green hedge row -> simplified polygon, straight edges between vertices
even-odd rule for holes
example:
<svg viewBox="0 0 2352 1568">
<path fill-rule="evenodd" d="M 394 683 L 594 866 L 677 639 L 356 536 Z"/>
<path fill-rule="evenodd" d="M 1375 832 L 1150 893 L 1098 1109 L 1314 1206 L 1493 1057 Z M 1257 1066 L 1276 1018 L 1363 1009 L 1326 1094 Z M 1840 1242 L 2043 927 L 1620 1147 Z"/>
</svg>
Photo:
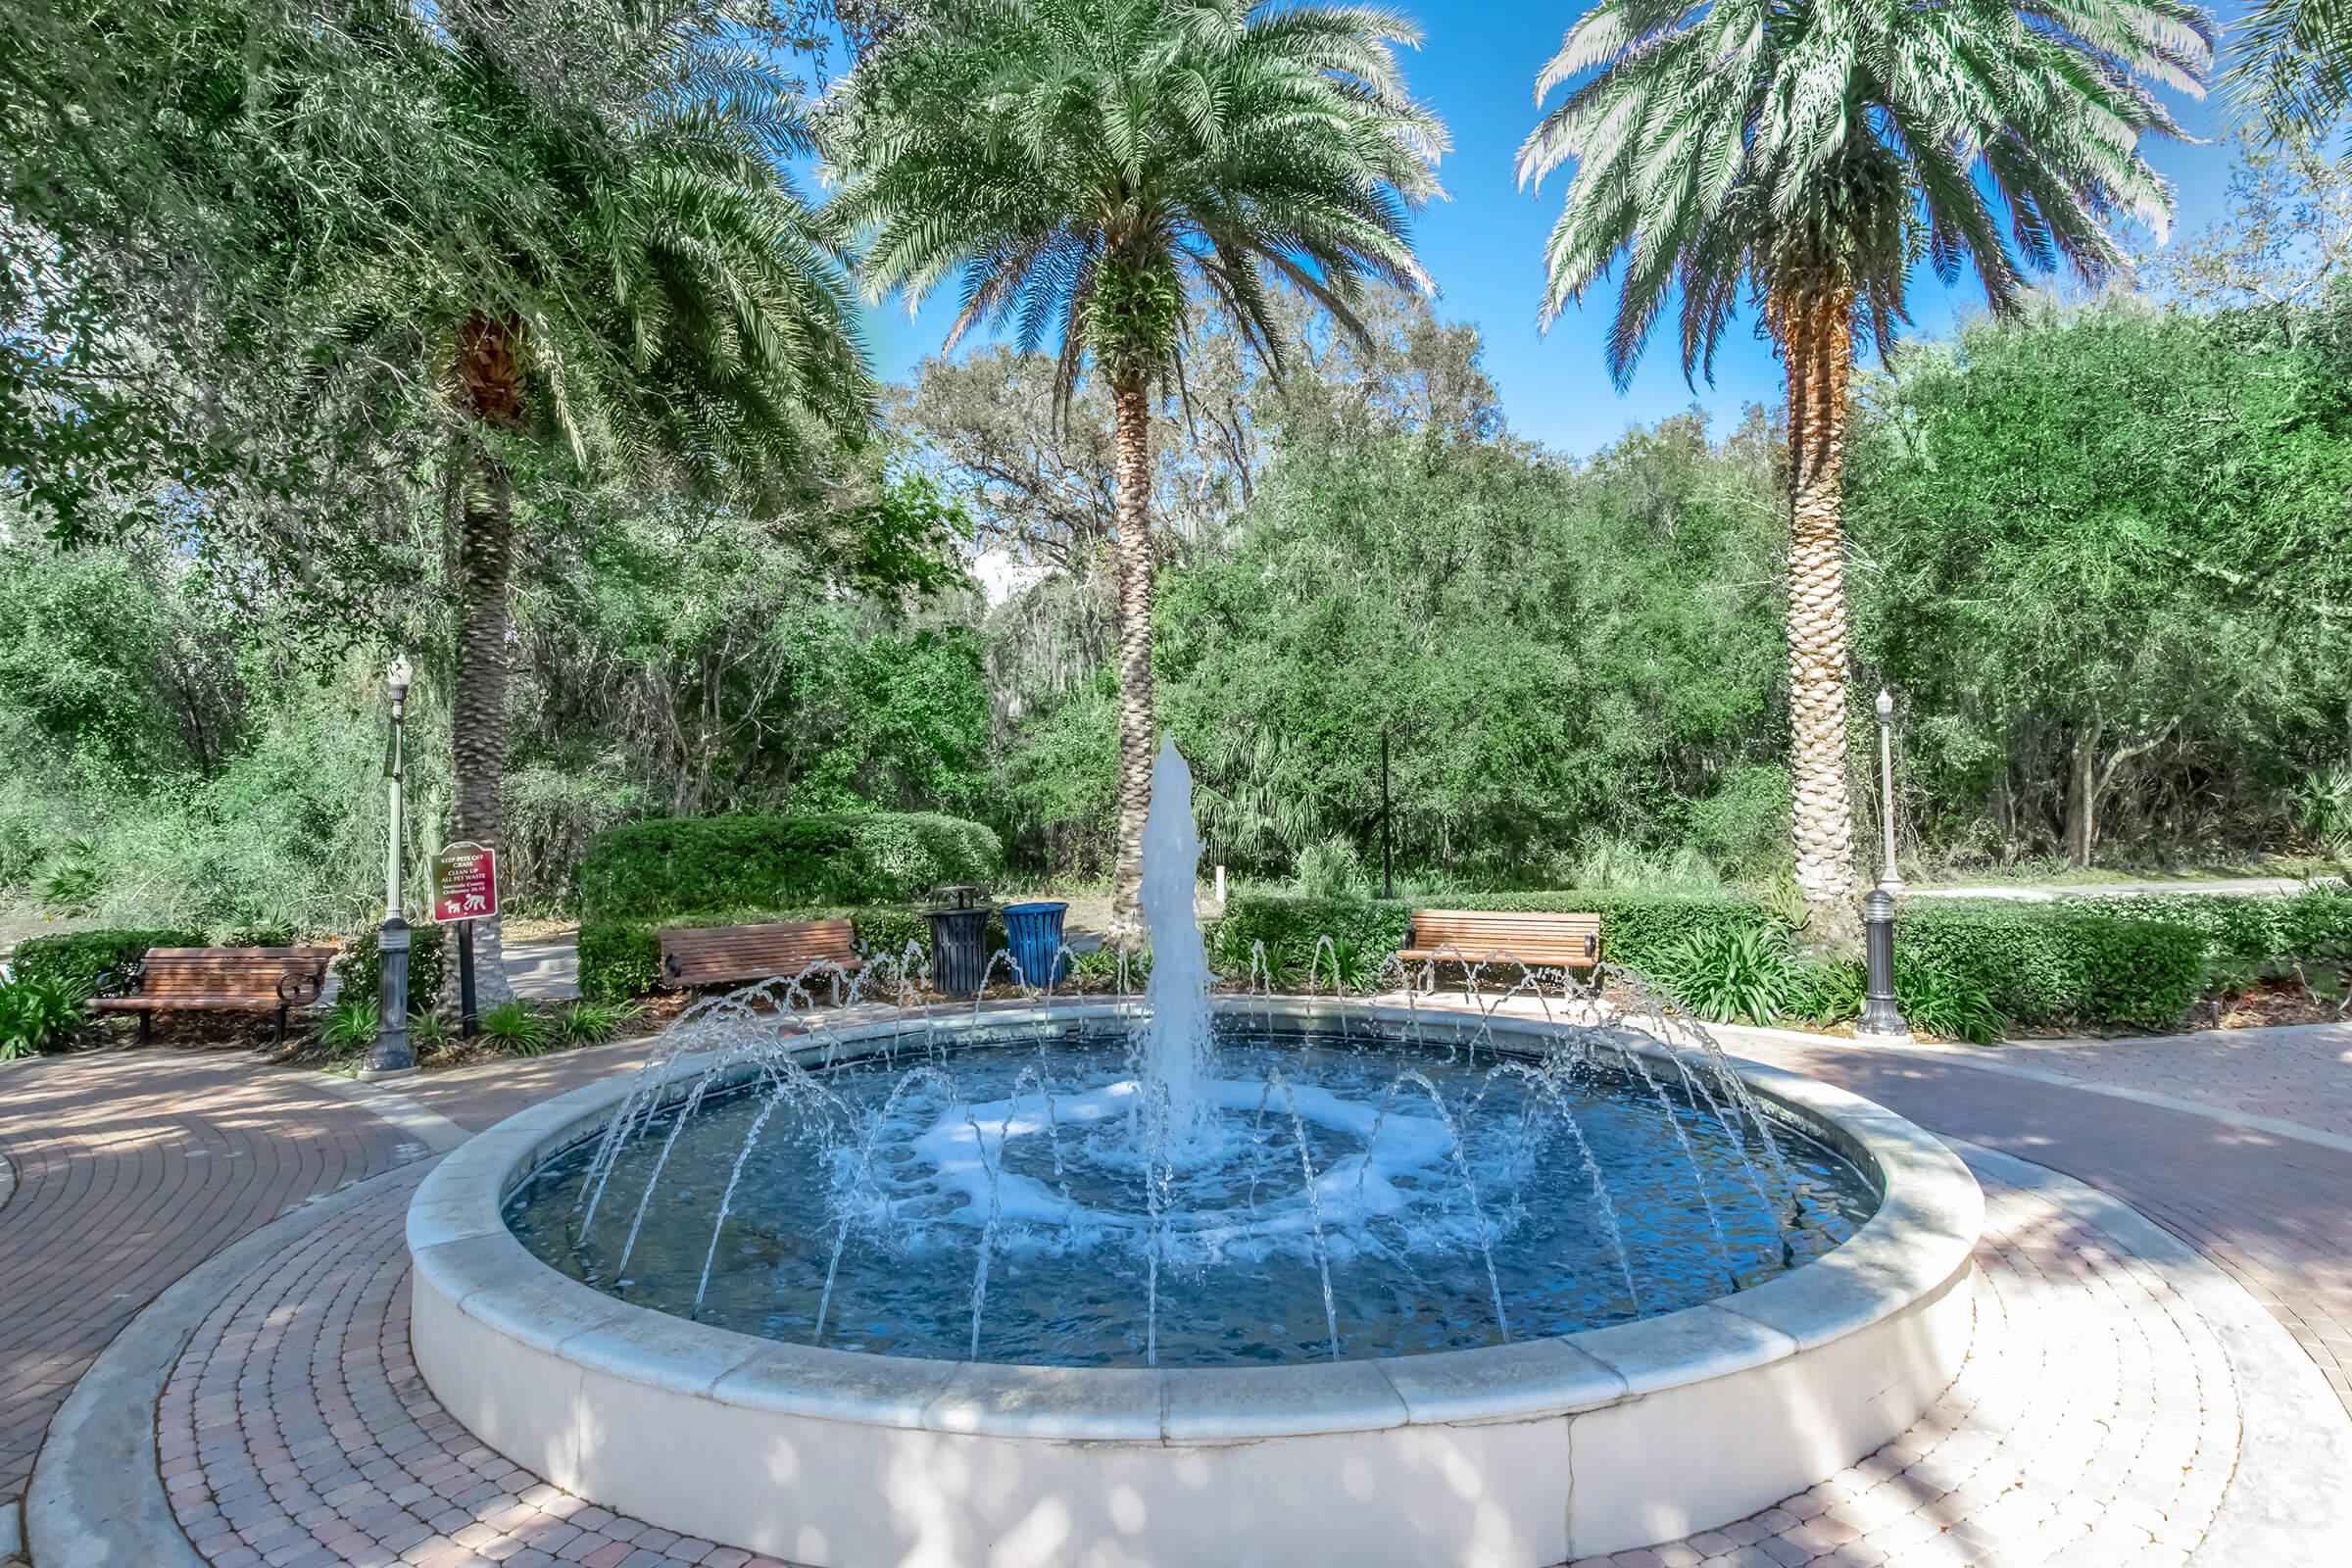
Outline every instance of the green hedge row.
<svg viewBox="0 0 2352 1568">
<path fill-rule="evenodd" d="M 643 820 L 609 829 L 591 841 L 577 870 L 583 914 L 599 921 L 667 921 L 680 912 L 902 905 L 945 884 L 991 884 L 1003 869 L 1003 850 L 995 832 L 982 824 L 941 814 L 873 812 L 792 816 L 747 814 Z"/>
<path fill-rule="evenodd" d="M 1903 908 L 1897 927 L 1898 952 L 1982 993 L 2004 1017 L 2016 1023 L 2105 1025 L 2159 1030 L 2177 1025 L 2202 989 L 2207 966 L 2205 938 L 2190 925 L 2110 906 L 2107 900 L 2041 904 L 1999 901 L 1912 900 Z"/>
<path fill-rule="evenodd" d="M 455 933 L 438 925 L 421 923 L 413 926 L 408 980 L 408 1003 L 411 1013 L 429 1013 L 437 1007 L 454 967 Z M 333 967 L 340 981 L 342 997 L 380 998 L 381 966 L 379 952 L 380 927 L 368 926 L 348 938 Z"/>
<path fill-rule="evenodd" d="M 921 909 L 900 906 L 871 906 L 854 908 L 832 907 L 778 909 L 745 908 L 653 920 L 583 920 L 578 935 L 579 984 L 583 998 L 601 1002 L 624 1002 L 651 994 L 661 986 L 659 930 L 674 926 L 695 927 L 845 917 L 852 919 L 854 942 L 870 957 L 899 957 L 912 943 L 927 961 L 930 951 L 929 927 Z M 992 955 L 1007 943 L 1001 913 L 991 912 L 988 941 Z"/>
<path fill-rule="evenodd" d="M 1898 948 L 1907 962 L 1979 992 L 2010 1022 L 2165 1029 L 2177 1026 L 2201 991 L 2212 963 L 2352 956 L 2352 894 L 2323 889 L 2279 897 L 2152 895 L 2127 898 L 2075 898 L 2057 902 L 1907 900 L 1898 924 Z M 1369 900 L 1320 900 L 1250 892 L 1235 896 L 1211 936 L 1219 970 L 1236 976 L 1247 972 L 1252 944 L 1262 941 L 1278 982 L 1304 982 L 1320 936 L 1331 936 L 1352 968 L 1366 956 L 1374 968 L 1404 943 L 1414 905 Z M 1446 908 L 1598 913 L 1604 959 L 1651 976 L 1665 973 L 1676 954 L 1700 934 L 1779 926 L 1779 916 L 1753 902 L 1724 897 L 1574 890 L 1564 892 L 1448 897 Z"/>
<path fill-rule="evenodd" d="M 73 986 L 85 995 L 96 995 L 101 975 L 124 973 L 153 947 L 197 947 L 206 945 L 202 930 L 163 927 L 89 930 L 32 938 L 18 946 L 10 962 L 17 977 L 55 979 Z"/>
<path fill-rule="evenodd" d="M 2205 958 L 2212 963 L 2260 964 L 2278 961 L 2352 958 L 2352 892 L 2316 888 L 2286 896 L 2150 894 L 2102 898 L 2077 898 L 2060 901 L 2060 907 L 2071 910 L 2093 909 L 2186 926 L 2203 941 Z"/>
<path fill-rule="evenodd" d="M 1371 900 L 1321 900 L 1279 894 L 1235 894 L 1209 936 L 1218 970 L 1236 977 L 1248 974 L 1253 944 L 1263 942 L 1268 964 L 1279 983 L 1304 982 L 1321 937 L 1331 936 L 1344 961 L 1367 958 L 1374 969 L 1404 945 L 1416 904 Z M 1768 927 L 1777 919 L 1759 905 L 1741 900 L 1610 890 L 1552 892 L 1448 897 L 1446 908 L 1522 912 L 1587 912 L 1600 915 L 1602 957 L 1645 973 L 1661 964 L 1667 955 L 1703 930 Z"/>
</svg>

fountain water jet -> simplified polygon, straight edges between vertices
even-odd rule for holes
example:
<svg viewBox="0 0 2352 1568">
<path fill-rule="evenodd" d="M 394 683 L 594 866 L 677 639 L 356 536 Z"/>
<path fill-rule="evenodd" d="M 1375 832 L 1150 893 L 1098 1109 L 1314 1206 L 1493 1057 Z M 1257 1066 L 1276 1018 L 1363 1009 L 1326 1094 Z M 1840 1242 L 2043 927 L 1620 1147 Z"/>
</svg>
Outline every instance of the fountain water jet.
<svg viewBox="0 0 2352 1568">
<path fill-rule="evenodd" d="M 931 1549 L 973 1561 L 1054 1505 L 1070 1553 L 1167 1563 L 1221 1559 L 1535 1563 L 1616 1550 L 1721 1523 L 1803 1487 L 1900 1430 L 1948 1379 L 1965 1345 L 1973 1183 L 1934 1139 L 1848 1096 L 1727 1057 L 1701 1031 L 1599 1022 L 1643 1003 L 1638 980 L 1605 973 L 1585 984 L 1531 972 L 1470 1011 L 1349 1004 L 1335 944 L 1313 945 L 1334 998 L 1280 998 L 1261 944 L 1242 995 L 1219 1009 L 1192 904 L 1199 849 L 1183 757 L 1164 746 L 1155 768 L 1143 899 L 1154 958 L 1140 1009 L 1123 980 L 1109 1004 L 1029 992 L 1013 1011 L 980 1004 L 841 1028 L 816 1012 L 810 974 L 693 1005 L 635 1076 L 524 1113 L 447 1157 L 412 1207 L 416 1358 L 428 1384 L 484 1442 L 572 1491 L 700 1537 L 840 1568 L 904 1561 L 915 1517 Z M 843 999 L 912 994 L 913 955 L 833 982 Z M 1298 1510 L 1298 1488 L 1349 1491 L 1348 1510 Z M 1275 1136 L 1292 1138 L 1298 1186 L 1268 1170 Z M 1102 1510 L 1118 1495 L 1142 1498 L 1146 1528 Z M 1532 995 L 1541 1022 L 1502 1011 Z"/>
<path fill-rule="evenodd" d="M 1180 1145 L 1197 1131 L 1199 1085 L 1210 1057 L 1208 991 L 1210 978 L 1195 906 L 1200 844 L 1191 807 L 1192 775 L 1172 737 L 1163 743 L 1153 766 L 1151 804 L 1144 833 L 1141 904 L 1152 942 L 1152 962 L 1145 993 L 1150 1015 L 1144 1029 L 1141 1061 L 1145 1115 L 1150 1148 L 1162 1163 L 1176 1157 Z"/>
</svg>

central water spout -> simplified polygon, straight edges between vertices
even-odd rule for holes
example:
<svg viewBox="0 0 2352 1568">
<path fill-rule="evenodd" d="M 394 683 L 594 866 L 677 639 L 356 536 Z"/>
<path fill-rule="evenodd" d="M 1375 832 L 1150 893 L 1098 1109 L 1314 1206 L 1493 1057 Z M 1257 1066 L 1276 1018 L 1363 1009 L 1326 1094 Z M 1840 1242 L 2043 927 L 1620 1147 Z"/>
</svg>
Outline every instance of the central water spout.
<svg viewBox="0 0 2352 1568">
<path fill-rule="evenodd" d="M 1152 963 L 1146 989 L 1151 1012 L 1141 1056 L 1146 1123 L 1152 1151 L 1163 1158 L 1194 1130 L 1200 1111 L 1200 1089 L 1209 1049 L 1208 970 L 1194 904 L 1200 843 L 1191 805 L 1193 780 L 1188 764 L 1171 738 L 1162 745 L 1154 763 L 1150 807 L 1143 839 L 1141 902 L 1151 940 Z"/>
</svg>

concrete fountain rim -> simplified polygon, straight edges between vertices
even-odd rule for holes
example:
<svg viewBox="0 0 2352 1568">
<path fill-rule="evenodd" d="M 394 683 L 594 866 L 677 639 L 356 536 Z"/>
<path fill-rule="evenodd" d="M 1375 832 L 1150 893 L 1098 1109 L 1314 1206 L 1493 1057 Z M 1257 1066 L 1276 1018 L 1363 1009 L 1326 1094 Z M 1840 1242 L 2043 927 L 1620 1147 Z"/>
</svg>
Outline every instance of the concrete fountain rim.
<svg viewBox="0 0 2352 1568">
<path fill-rule="evenodd" d="M 1983 1224 L 1984 1200 L 1973 1174 L 1939 1140 L 1877 1103 L 1815 1080 L 1734 1055 L 1731 1065 L 1753 1090 L 1838 1149 L 1880 1187 L 1880 1207 L 1850 1238 L 1821 1257 L 1745 1291 L 1639 1321 L 1501 1346 L 1394 1357 L 1230 1368 L 1083 1368 L 920 1359 L 788 1344 L 717 1328 L 620 1300 L 563 1275 L 530 1252 L 505 1224 L 504 1200 L 542 1162 L 599 1126 L 639 1085 L 635 1076 L 586 1086 L 506 1118 L 444 1158 L 414 1195 L 405 1228 L 417 1285 L 497 1335 L 596 1374 L 751 1410 L 942 1433 L 1062 1441 L 1202 1445 L 1422 1425 L 1510 1422 L 1585 1411 L 1793 1359 L 1939 1297 L 1965 1275 Z M 1406 1007 L 1302 999 L 1218 998 L 1220 1011 L 1243 1007 L 1303 1022 L 1347 1017 L 1399 1025 L 1432 1018 Z M 1057 1027 L 1134 1015 L 1121 1004 L 1071 1004 L 985 1010 L 975 1021 L 986 1028 Z M 886 1019 L 810 1036 L 810 1054 L 887 1039 L 901 1024 Z M 1614 1023 L 1621 1048 L 1664 1059 L 1668 1043 Z M 1490 1018 L 1497 1043 L 1547 1033 L 1541 1021 Z M 662 1087 L 702 1075 L 711 1063 L 698 1054 L 668 1064 Z"/>
</svg>

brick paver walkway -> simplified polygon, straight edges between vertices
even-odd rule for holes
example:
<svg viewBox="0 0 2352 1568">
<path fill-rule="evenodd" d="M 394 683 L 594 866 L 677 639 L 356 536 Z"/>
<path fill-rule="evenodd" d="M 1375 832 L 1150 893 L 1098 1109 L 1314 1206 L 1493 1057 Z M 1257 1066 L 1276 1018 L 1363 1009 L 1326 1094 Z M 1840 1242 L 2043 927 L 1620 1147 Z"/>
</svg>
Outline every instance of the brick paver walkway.
<svg viewBox="0 0 2352 1568">
<path fill-rule="evenodd" d="M 780 1564 L 619 1517 L 545 1484 L 476 1442 L 427 1392 L 410 1356 L 404 1212 L 416 1183 L 403 1178 L 252 1274 L 215 1309 L 178 1359 L 159 1411 L 159 1458 L 175 1514 L 204 1556 L 220 1568 L 300 1568 L 338 1563 L 374 1568 L 407 1562 L 436 1568 L 502 1562 L 519 1568 L 562 1562 L 596 1568 L 740 1568 Z"/>
<path fill-rule="evenodd" d="M 4 1069 L 0 1144 L 18 1186 L 0 1215 L 0 1503 L 19 1493 L 43 1429 L 75 1377 L 141 1305 L 202 1258 L 304 1200 L 424 1153 L 367 1108 L 237 1056 L 163 1051 L 67 1058 Z M 210 1351 L 183 1364 L 184 1435 L 164 1438 L 181 1515 L 200 1528 L 219 1510 L 218 1543 L 272 1507 L 298 1532 L 254 1554 L 265 1562 L 414 1560 L 418 1545 L 456 1547 L 465 1529 L 488 1560 L 690 1561 L 694 1549 L 533 1485 L 453 1430 L 406 1366 L 397 1217 L 370 1233 L 357 1210 L 324 1228 L 354 1244 L 278 1260 L 216 1316 Z M 2066 1172 L 2130 1203 L 2220 1263 L 2291 1331 L 2352 1410 L 2352 1154 L 2202 1116 L 1977 1069 L 1966 1056 L 1726 1033 L 1729 1048 L 1854 1089 L 1930 1127 Z M 2146 1366 L 2202 1366 L 2196 1329 L 2143 1268 L 2106 1265 L 2099 1238 L 2070 1231 L 1987 1182 L 1994 1200 L 1979 1313 L 1996 1313 L 2012 1344 L 1983 1343 L 1948 1405 L 1900 1457 L 1902 1476 L 1851 1473 L 1754 1521 L 1740 1562 L 1799 1561 L 1797 1525 L 1857 1531 L 1838 1561 L 1908 1560 L 1881 1531 L 1919 1525 L 1865 1518 L 1886 1483 L 1919 1494 L 1905 1520 L 1963 1493 L 1969 1519 L 1993 1519 L 2018 1561 L 2067 1510 L 2034 1506 L 2053 1474 L 2075 1474 L 2084 1494 L 2103 1494 L 2129 1460 L 2102 1441 L 2085 1450 L 2074 1407 L 2102 1408 L 2084 1379 L 2117 1381 L 2101 1421 L 2143 1419 L 2127 1389 Z M 2009 1049 L 1991 1059 L 2333 1131 L 2352 1127 L 2352 1032 L 2317 1030 Z M 623 1046 L 427 1076 L 398 1091 L 472 1130 L 545 1097 L 637 1064 L 641 1047 Z M 2056 1561 L 2167 1560 L 2203 1494 L 2186 1485 L 2172 1501 L 2118 1495 L 2101 1519 L 2135 1520 L 2147 1538 L 2086 1532 Z M 380 1535 L 323 1549 L 312 1532 L 334 1519 L 364 1530 L 328 1493 L 365 1485 L 406 1519 L 374 1518 L 391 1535 L 423 1529 L 396 1552 Z M 364 1430 L 389 1418 L 410 1441 L 370 1453 Z M 2042 1478 L 1984 1492 L 2024 1452 Z M 2149 1348 L 2100 1341 L 2120 1312 Z M 216 1446 L 224 1408 L 251 1466 Z M 237 1367 L 229 1383 L 201 1386 L 214 1356 Z M 307 1479 L 340 1463 L 357 1474 L 322 1490 Z M 2194 1480 L 2203 1436 L 2170 1469 Z M 1702 1542 L 1659 1553 L 1665 1562 L 1703 1560 Z M 236 1421 L 246 1411 L 279 1421 L 254 1434 Z M 460 1482 L 459 1493 L 498 1486 L 464 1504 L 439 1488 Z M 491 1515 L 455 1513 L 512 1494 Z M 287 1428 L 314 1406 L 324 1428 Z M 365 1205 L 379 1217 L 398 1206 L 391 1197 Z M 2157 1379 L 2148 1397 L 2180 1398 Z M 2198 1398 L 2219 1387 L 2199 1371 Z"/>
<path fill-rule="evenodd" d="M 2056 1072 L 2088 1084 L 2159 1094 L 2204 1105 L 2292 1122 L 2343 1138 L 2352 1134 L 2352 1023 L 2332 1025 L 2212 1031 L 2148 1040 L 2010 1042 L 1990 1054 L 1998 1062 Z"/>
<path fill-rule="evenodd" d="M 2045 1198 L 1987 1180 L 1987 1223 L 1977 1283 L 1978 1334 L 1960 1379 L 1914 1431 L 1852 1469 L 1724 1531 L 1613 1560 L 1621 1565 L 1971 1562 L 2001 1568 L 2058 1560 L 2171 1568 L 2205 1537 L 2237 1459 L 2239 1407 L 2228 1358 L 2211 1328 L 2125 1245 Z M 215 1309 L 177 1362 L 159 1412 L 162 1473 L 177 1518 L 217 1568 L 418 1564 L 420 1568 L 581 1562 L 599 1568 L 765 1565 L 768 1561 L 614 1515 L 539 1481 L 476 1443 L 429 1395 L 409 1358 L 402 1216 L 414 1183 L 402 1180 L 254 1272 Z"/>
<path fill-rule="evenodd" d="M 371 1112 L 304 1084 L 300 1076 L 260 1067 L 251 1056 L 160 1050 L 53 1058 L 10 1067 L 0 1079 L 0 1155 L 12 1165 L 16 1189 L 0 1214 L 0 1505 L 22 1494 L 48 1421 L 94 1357 L 146 1302 L 196 1263 L 307 1200 L 423 1153 Z"/>
<path fill-rule="evenodd" d="M 1908 1434 L 1858 1464 L 1748 1519 L 1676 1543 L 1579 1563 L 1576 1568 L 1764 1568 L 1771 1564 L 1971 1564 L 1983 1568 L 2107 1563 L 2178 1568 L 2206 1537 L 2237 1462 L 2240 1430 L 2237 1393 L 2222 1342 L 2198 1314 L 2126 1246 L 2042 1198 L 1979 1174 L 1988 1201 L 1976 1284 L 1977 1334 L 1957 1381 Z"/>
<path fill-rule="evenodd" d="M 1798 1044 L 1724 1030 L 1729 1049 L 1853 1090 L 1936 1132 L 1983 1144 L 2074 1176 L 2120 1199 L 2198 1248 L 2265 1304 L 2319 1365 L 2348 1411 L 2352 1411 L 2352 1154 L 2180 1112 L 1977 1070 L 1962 1058 L 1896 1048 L 1863 1048 L 1847 1043 Z M 2352 1066 L 2340 1064 L 2313 1084 L 2296 1121 L 2332 1118 L 2352 1105 Z M 2230 1073 L 2261 1070 L 2232 1052 L 2211 1061 L 2217 1085 L 2228 1085 Z"/>
</svg>

